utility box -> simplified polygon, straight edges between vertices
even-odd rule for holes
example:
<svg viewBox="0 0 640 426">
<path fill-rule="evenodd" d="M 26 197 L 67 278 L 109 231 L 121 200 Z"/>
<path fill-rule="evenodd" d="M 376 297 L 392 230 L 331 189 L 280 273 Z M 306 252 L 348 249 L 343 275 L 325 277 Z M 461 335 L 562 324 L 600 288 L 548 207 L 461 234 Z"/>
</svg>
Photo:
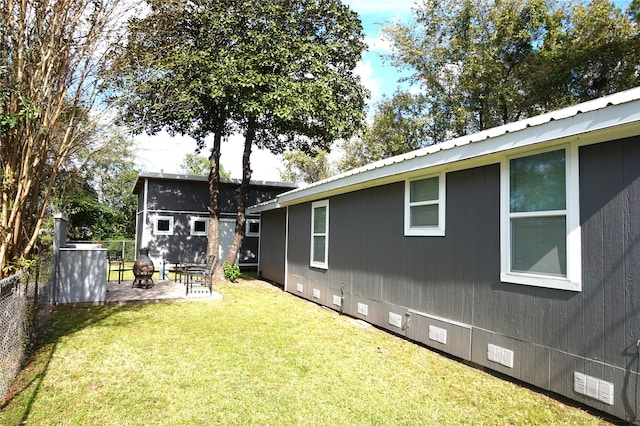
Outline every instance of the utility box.
<svg viewBox="0 0 640 426">
<path fill-rule="evenodd" d="M 107 250 L 93 244 L 77 244 L 60 248 L 60 259 L 58 273 L 58 286 L 57 303 L 85 303 L 104 302 L 106 298 L 106 278 L 105 271 L 107 267 Z"/>
<path fill-rule="evenodd" d="M 66 244 L 66 217 L 62 215 L 56 215 L 54 229 L 54 269 L 53 273 L 54 289 L 54 300 L 56 304 L 79 303 L 94 303 L 106 301 L 106 277 L 105 272 L 107 268 L 107 249 L 102 248 L 100 244 Z"/>
</svg>

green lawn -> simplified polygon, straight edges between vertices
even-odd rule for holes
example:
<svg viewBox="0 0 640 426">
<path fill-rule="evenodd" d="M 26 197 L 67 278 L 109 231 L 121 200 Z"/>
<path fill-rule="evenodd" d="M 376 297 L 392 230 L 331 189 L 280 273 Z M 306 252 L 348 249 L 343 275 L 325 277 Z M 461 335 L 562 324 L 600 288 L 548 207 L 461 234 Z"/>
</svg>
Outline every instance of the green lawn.
<svg viewBox="0 0 640 426">
<path fill-rule="evenodd" d="M 53 315 L 51 332 L 44 346 L 20 377 L 0 415 L 1 425 L 27 424 L 32 425 L 205 425 L 230 424 L 285 425 L 512 424 L 603 424 L 600 420 L 580 410 L 446 358 L 417 345 L 371 327 L 365 329 L 346 316 L 342 316 L 258 282 L 241 280 L 239 285 L 216 285 L 224 300 L 94 307 L 59 307 Z"/>
</svg>

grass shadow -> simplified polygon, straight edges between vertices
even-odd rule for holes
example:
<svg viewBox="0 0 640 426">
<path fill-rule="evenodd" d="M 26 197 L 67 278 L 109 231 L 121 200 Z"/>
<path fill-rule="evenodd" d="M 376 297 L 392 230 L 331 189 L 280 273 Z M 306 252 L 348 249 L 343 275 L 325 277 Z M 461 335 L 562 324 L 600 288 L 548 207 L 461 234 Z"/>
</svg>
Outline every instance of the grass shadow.
<svg viewBox="0 0 640 426">
<path fill-rule="evenodd" d="M 90 306 L 83 306 L 63 305 L 55 307 L 43 338 L 35 344 L 31 351 L 27 354 L 20 372 L 7 391 L 4 398 L 0 402 L 0 412 L 7 406 L 15 401 L 22 407 L 20 419 L 11 419 L 8 424 L 26 424 L 35 401 L 42 390 L 42 385 L 47 375 L 51 361 L 55 354 L 57 345 L 61 338 L 75 333 L 85 328 L 98 323 L 120 312 L 127 311 L 136 311 L 144 308 L 144 305 L 117 305 Z M 5 424 L 7 419 L 0 418 L 0 423 Z"/>
</svg>

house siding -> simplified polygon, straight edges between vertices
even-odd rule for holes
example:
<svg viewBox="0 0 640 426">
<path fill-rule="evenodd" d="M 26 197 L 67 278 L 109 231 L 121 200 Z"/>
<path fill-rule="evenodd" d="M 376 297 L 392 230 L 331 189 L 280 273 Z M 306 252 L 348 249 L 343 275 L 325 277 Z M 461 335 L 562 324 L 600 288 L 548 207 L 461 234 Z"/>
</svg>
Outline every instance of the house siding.
<svg viewBox="0 0 640 426">
<path fill-rule="evenodd" d="M 404 181 L 329 197 L 329 253 L 327 270 L 309 267 L 310 246 L 311 202 L 289 206 L 288 261 L 287 291 L 367 321 L 437 349 L 573 399 L 624 419 L 634 419 L 638 410 L 636 384 L 640 381 L 637 343 L 640 338 L 640 292 L 637 284 L 640 280 L 640 137 L 584 146 L 579 149 L 580 185 L 580 218 L 582 237 L 582 291 L 577 292 L 535 287 L 500 282 L 500 166 L 496 163 L 446 173 L 446 232 L 444 237 L 405 237 L 403 225 L 404 203 Z M 614 383 L 614 406 L 576 393 L 573 388 L 574 371 Z M 512 367 L 488 360 L 487 350 L 489 343 L 514 352 Z M 446 345 L 429 338 L 429 326 L 447 331 Z M 270 249 L 267 241 L 261 250 Z"/>
<path fill-rule="evenodd" d="M 259 273 L 262 278 L 274 282 L 283 284 L 285 280 L 285 261 L 286 239 L 286 209 L 280 209 L 264 212 L 261 216 L 260 249 L 259 253 L 260 263 Z"/>
<path fill-rule="evenodd" d="M 187 185 L 183 182 L 177 181 L 159 181 L 149 180 L 147 199 L 147 209 L 152 210 L 193 211 L 202 212 L 207 212 L 207 208 L 209 199 L 208 188 L 206 184 L 194 185 Z"/>
</svg>

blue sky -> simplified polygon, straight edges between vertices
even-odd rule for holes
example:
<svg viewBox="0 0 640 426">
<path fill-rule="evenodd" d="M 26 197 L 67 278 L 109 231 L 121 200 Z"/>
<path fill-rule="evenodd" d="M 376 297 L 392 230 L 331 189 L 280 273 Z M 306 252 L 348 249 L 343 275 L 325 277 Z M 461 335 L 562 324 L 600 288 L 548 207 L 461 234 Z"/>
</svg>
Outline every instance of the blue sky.
<svg viewBox="0 0 640 426">
<path fill-rule="evenodd" d="M 380 30 L 384 25 L 398 20 L 405 22 L 411 20 L 411 8 L 415 5 L 415 0 L 380 0 L 376 1 L 368 0 L 342 0 L 353 10 L 358 13 L 362 22 L 367 43 L 369 47 L 357 69 L 364 83 L 372 93 L 370 104 L 375 104 L 384 95 L 391 95 L 396 89 L 400 75 L 394 67 L 382 59 L 380 55 L 389 52 L 389 44 L 380 37 Z"/>
</svg>

